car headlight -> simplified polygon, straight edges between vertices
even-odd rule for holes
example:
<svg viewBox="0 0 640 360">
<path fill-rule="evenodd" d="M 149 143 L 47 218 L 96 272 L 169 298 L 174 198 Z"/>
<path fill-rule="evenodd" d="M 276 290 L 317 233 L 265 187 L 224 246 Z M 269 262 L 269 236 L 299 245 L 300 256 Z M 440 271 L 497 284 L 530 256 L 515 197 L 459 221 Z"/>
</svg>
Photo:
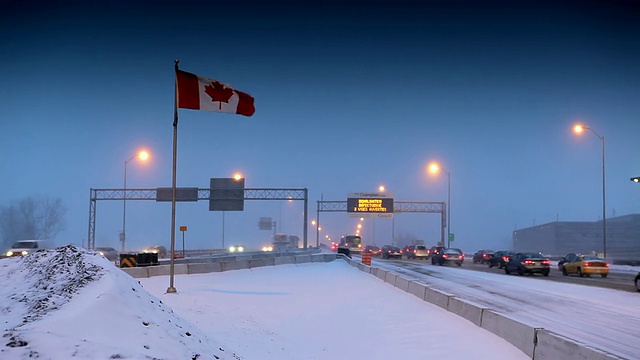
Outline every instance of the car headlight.
<svg viewBox="0 0 640 360">
<path fill-rule="evenodd" d="M 235 246 L 231 246 L 229 249 L 230 252 L 235 252 L 236 251 L 236 247 Z"/>
<path fill-rule="evenodd" d="M 7 257 L 9 257 L 13 256 L 14 252 L 13 254 L 13 251 L 8 251 L 6 254 Z"/>
<path fill-rule="evenodd" d="M 24 250 L 21 252 L 21 256 L 22 254 L 24 256 L 29 254 L 30 253 L 26 250 Z"/>
<path fill-rule="evenodd" d="M 240 252 L 243 252 L 244 250 L 245 249 L 241 246 L 239 246 L 237 250 Z"/>
</svg>

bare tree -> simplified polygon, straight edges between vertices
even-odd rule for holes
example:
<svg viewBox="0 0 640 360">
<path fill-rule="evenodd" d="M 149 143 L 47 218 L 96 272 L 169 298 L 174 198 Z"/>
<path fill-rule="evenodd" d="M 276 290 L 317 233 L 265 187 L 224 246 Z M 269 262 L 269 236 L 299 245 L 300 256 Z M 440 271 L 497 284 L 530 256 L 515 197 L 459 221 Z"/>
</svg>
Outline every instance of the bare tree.
<svg viewBox="0 0 640 360">
<path fill-rule="evenodd" d="M 15 240 L 34 239 L 53 239 L 64 227 L 64 218 L 67 210 L 62 203 L 61 198 L 53 199 L 46 197 L 38 196 L 34 197 L 32 196 L 12 202 L 9 206 L 0 207 L 0 230 L 4 247 L 10 246 Z"/>
</svg>

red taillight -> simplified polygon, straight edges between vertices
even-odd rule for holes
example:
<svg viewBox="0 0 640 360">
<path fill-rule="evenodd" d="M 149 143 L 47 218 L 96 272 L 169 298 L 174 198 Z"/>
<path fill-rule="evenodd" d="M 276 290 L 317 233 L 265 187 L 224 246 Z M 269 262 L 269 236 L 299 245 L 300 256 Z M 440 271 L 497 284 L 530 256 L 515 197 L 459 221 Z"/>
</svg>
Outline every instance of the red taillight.
<svg viewBox="0 0 640 360">
<path fill-rule="evenodd" d="M 509 260 L 508 256 L 503 256 L 502 259 L 504 261 L 508 261 Z"/>
<path fill-rule="evenodd" d="M 447 254 L 443 254 L 442 257 L 444 258 L 448 258 L 448 255 Z"/>
<path fill-rule="evenodd" d="M 402 250 L 399 250 L 400 253 L 402 253 Z"/>
<path fill-rule="evenodd" d="M 609 264 L 607 263 L 604 264 L 606 265 L 604 266 L 609 267 Z"/>
<path fill-rule="evenodd" d="M 526 260 L 522 262 L 524 263 L 522 264 L 526 265 L 530 265 L 534 263 L 532 260 Z"/>
<path fill-rule="evenodd" d="M 544 265 L 550 265 L 550 261 L 548 260 L 543 260 L 542 263 Z"/>
<path fill-rule="evenodd" d="M 414 253 L 417 253 L 417 250 L 414 249 Z"/>
<path fill-rule="evenodd" d="M 591 266 L 592 265 L 588 262 L 586 262 L 582 265 L 589 267 L 587 266 Z"/>
</svg>

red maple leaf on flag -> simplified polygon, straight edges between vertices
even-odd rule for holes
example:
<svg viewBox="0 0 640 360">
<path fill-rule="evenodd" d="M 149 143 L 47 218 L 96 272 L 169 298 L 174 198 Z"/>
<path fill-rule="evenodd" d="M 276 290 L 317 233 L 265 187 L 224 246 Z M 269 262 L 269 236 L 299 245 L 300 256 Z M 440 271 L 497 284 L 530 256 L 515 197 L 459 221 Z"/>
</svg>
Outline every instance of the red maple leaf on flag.
<svg viewBox="0 0 640 360">
<path fill-rule="evenodd" d="M 229 99 L 233 96 L 233 89 L 225 87 L 225 85 L 217 81 L 213 81 L 210 85 L 205 85 L 205 93 L 210 96 L 213 102 L 223 102 L 228 103 Z M 220 109 L 221 107 L 222 104 L 220 104 Z"/>
</svg>

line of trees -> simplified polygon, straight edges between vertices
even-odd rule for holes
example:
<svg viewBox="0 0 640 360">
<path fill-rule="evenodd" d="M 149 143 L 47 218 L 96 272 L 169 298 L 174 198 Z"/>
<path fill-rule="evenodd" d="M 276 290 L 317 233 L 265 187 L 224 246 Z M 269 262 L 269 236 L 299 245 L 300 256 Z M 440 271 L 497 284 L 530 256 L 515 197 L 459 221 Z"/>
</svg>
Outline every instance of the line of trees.
<svg viewBox="0 0 640 360">
<path fill-rule="evenodd" d="M 32 196 L 11 202 L 9 205 L 0 207 L 0 233 L 3 247 L 8 249 L 16 240 L 37 239 L 54 239 L 60 231 L 64 230 L 65 222 L 65 217 L 67 210 L 59 198 L 52 198 L 41 196 Z"/>
</svg>

